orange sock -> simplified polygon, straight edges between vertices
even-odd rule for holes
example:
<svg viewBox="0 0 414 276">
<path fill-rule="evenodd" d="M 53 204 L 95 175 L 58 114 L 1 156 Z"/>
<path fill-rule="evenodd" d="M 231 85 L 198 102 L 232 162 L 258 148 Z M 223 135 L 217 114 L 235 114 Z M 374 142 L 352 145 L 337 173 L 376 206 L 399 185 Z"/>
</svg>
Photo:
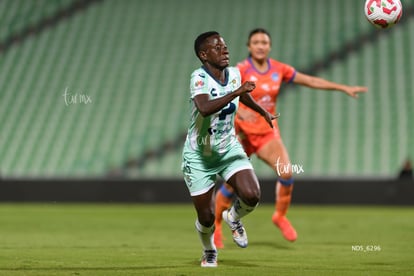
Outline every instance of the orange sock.
<svg viewBox="0 0 414 276">
<path fill-rule="evenodd" d="M 278 182 L 277 180 L 276 189 L 276 193 L 275 197 L 276 201 L 275 205 L 276 213 L 276 217 L 286 216 L 291 201 L 293 188 L 293 184 L 288 185 L 282 185 L 279 180 Z"/>
<path fill-rule="evenodd" d="M 275 225 L 280 229 L 283 236 L 287 241 L 294 242 L 297 238 L 297 232 L 286 217 L 287 212 L 291 202 L 293 187 L 293 179 L 291 178 L 286 180 L 280 178 L 276 185 L 276 196 L 275 211 L 272 216 L 272 220 Z"/>
<path fill-rule="evenodd" d="M 217 191 L 216 195 L 215 204 L 215 223 L 214 242 L 217 248 L 224 248 L 223 240 L 224 238 L 222 234 L 222 212 L 227 209 L 229 209 L 232 203 L 232 197 L 233 193 L 228 190 L 225 185 L 224 183 L 221 188 Z"/>
<path fill-rule="evenodd" d="M 215 220 L 216 230 L 219 226 L 221 229 L 222 213 L 223 211 L 231 207 L 233 193 L 229 191 L 228 190 L 224 185 L 226 185 L 227 184 L 223 184 L 220 189 L 216 192 L 215 207 Z"/>
</svg>

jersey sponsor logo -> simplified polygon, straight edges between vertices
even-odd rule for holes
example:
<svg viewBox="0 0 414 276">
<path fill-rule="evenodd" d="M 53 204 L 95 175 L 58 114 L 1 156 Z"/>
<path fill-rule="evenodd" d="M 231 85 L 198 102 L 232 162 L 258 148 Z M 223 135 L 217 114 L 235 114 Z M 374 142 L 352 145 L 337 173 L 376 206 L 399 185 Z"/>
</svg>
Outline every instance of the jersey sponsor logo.
<svg viewBox="0 0 414 276">
<path fill-rule="evenodd" d="M 223 96 L 228 94 L 232 92 L 233 91 L 223 91 L 219 93 L 219 96 Z"/>
<path fill-rule="evenodd" d="M 270 87 L 268 83 L 265 83 L 261 85 L 261 87 L 263 90 L 268 92 L 269 90 L 270 92 Z"/>
<path fill-rule="evenodd" d="M 215 97 L 216 96 L 219 94 L 215 93 L 216 89 L 214 88 L 213 87 L 210 91 L 211 96 Z"/>
<path fill-rule="evenodd" d="M 272 100 L 272 98 L 268 95 L 266 95 L 257 100 L 257 101 L 259 104 L 259 105 L 268 110 L 272 110 L 274 108 L 275 104 Z"/>
<path fill-rule="evenodd" d="M 221 129 L 213 128 L 211 127 L 207 129 L 209 130 L 207 130 L 210 136 L 215 135 L 226 135 L 232 132 L 233 128 L 230 126 L 226 127 L 228 128 Z"/>
<path fill-rule="evenodd" d="M 256 82 L 258 80 L 257 77 L 256 77 L 252 75 L 251 77 L 250 75 L 250 81 L 252 81 Z"/>
<path fill-rule="evenodd" d="M 204 86 L 204 82 L 201 80 L 199 80 L 195 82 L 195 86 L 196 88 Z"/>
<path fill-rule="evenodd" d="M 275 73 L 272 73 L 271 77 L 273 81 L 278 81 L 279 79 L 279 74 L 277 72 L 273 72 Z"/>
<path fill-rule="evenodd" d="M 210 93 L 211 96 L 214 97 L 219 96 L 223 96 L 228 94 L 232 92 L 233 91 L 219 91 L 217 94 L 217 89 L 215 88 L 211 88 Z"/>
<path fill-rule="evenodd" d="M 219 115 L 219 120 L 225 120 L 227 116 L 233 114 L 236 110 L 236 106 L 233 102 L 229 102 L 226 106 L 226 107 L 222 109 Z"/>
</svg>

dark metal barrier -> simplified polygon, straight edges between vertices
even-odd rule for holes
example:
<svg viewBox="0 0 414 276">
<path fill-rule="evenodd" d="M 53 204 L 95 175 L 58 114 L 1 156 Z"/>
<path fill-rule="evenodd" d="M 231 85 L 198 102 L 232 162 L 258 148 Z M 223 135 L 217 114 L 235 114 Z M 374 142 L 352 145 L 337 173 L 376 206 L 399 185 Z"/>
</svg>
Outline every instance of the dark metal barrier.
<svg viewBox="0 0 414 276">
<path fill-rule="evenodd" d="M 164 179 L 127 180 L 121 179 L 2 179 L 0 183 L 0 202 L 104 202 L 169 203 L 191 203 L 191 199 L 183 180 L 179 179 L 168 180 Z M 380 179 L 376 180 L 346 179 L 318 179 L 302 180 L 298 179 L 295 184 L 293 203 L 306 204 L 347 204 L 414 205 L 414 180 L 400 180 Z M 261 203 L 274 203 L 275 183 L 274 179 L 260 179 L 262 191 Z"/>
</svg>

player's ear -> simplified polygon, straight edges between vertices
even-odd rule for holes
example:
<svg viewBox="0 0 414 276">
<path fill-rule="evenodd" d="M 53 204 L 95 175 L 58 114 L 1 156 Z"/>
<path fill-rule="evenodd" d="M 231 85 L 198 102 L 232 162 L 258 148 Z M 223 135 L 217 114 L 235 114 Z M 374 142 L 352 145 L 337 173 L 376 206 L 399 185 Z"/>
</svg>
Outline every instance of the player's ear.
<svg viewBox="0 0 414 276">
<path fill-rule="evenodd" d="M 207 56 L 206 52 L 201 50 L 199 53 L 199 57 L 203 62 L 207 60 Z"/>
</svg>

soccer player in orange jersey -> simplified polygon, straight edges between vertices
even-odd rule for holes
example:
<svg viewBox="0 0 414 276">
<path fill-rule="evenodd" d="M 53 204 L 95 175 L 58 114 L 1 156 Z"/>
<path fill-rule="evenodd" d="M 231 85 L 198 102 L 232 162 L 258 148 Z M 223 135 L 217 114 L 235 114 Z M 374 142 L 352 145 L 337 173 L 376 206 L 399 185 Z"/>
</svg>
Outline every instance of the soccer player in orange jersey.
<svg viewBox="0 0 414 276">
<path fill-rule="evenodd" d="M 357 98 L 358 94 L 367 91 L 367 87 L 357 86 L 350 86 L 333 82 L 317 77 L 298 72 L 291 66 L 268 57 L 271 50 L 271 37 L 265 29 L 259 28 L 251 31 L 249 35 L 247 45 L 249 52 L 249 57 L 237 65 L 241 74 L 242 81 L 256 81 L 256 88 L 251 92 L 251 96 L 270 113 L 275 114 L 277 98 L 282 82 L 294 83 L 315 89 L 340 91 L 351 97 Z M 281 139 L 277 120 L 273 121 L 274 128 L 270 129 L 267 122 L 256 113 L 241 103 L 235 121 L 237 133 L 247 155 L 255 154 L 268 165 L 278 174 L 276 163 L 283 164 L 290 164 L 289 155 Z M 297 239 L 297 232 L 286 217 L 291 200 L 293 187 L 292 166 L 286 166 L 289 170 L 281 171 L 276 182 L 275 195 L 275 211 L 272 217 L 272 221 L 281 231 L 284 238 L 292 242 Z M 216 194 L 215 224 L 216 228 L 214 238 L 217 248 L 223 248 L 221 225 L 223 211 L 230 207 L 234 191 L 228 184 L 224 183 Z"/>
</svg>

